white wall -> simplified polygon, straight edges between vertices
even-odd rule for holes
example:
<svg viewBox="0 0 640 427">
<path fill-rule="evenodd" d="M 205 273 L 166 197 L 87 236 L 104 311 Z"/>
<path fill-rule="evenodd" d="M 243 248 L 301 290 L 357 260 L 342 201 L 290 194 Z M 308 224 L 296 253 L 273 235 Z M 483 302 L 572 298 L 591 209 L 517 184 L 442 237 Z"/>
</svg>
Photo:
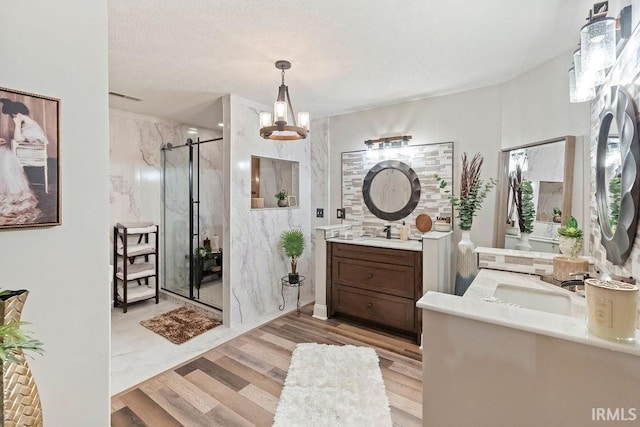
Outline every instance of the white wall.
<svg viewBox="0 0 640 427">
<path fill-rule="evenodd" d="M 586 217 L 584 199 L 588 200 L 588 189 L 582 183 L 588 181 L 590 170 L 582 166 L 588 158 L 588 149 L 583 151 L 582 136 L 590 134 L 589 104 L 573 104 L 569 103 L 567 71 L 572 60 L 572 52 L 567 52 L 503 84 L 444 96 L 403 103 L 386 107 L 331 117 L 328 180 L 330 184 L 330 217 L 332 223 L 340 223 L 335 217 L 335 211 L 341 204 L 340 152 L 364 149 L 364 141 L 378 137 L 409 134 L 413 136 L 412 144 L 454 141 L 454 193 L 458 193 L 460 172 L 460 155 L 465 151 L 469 156 L 479 151 L 484 157 L 482 178 L 497 177 L 498 152 L 502 149 L 566 135 L 578 136 L 574 177 L 574 193 L 573 210 L 579 220 Z M 471 236 L 476 246 L 493 246 L 495 195 L 495 189 L 484 202 L 479 214 L 474 220 Z M 587 221 L 580 222 L 588 229 Z M 458 234 L 453 241 L 459 240 Z"/>
<path fill-rule="evenodd" d="M 496 177 L 498 153 L 501 147 L 500 142 L 501 111 L 499 86 L 485 88 L 439 97 L 404 103 L 381 108 L 332 117 L 330 123 L 329 179 L 330 183 L 330 216 L 332 223 L 339 223 L 335 218 L 335 210 L 341 206 L 341 153 L 345 151 L 361 150 L 365 149 L 364 141 L 384 136 L 405 135 L 413 135 L 412 144 L 423 144 L 454 141 L 454 192 L 458 193 L 460 172 L 460 156 L 464 151 L 470 156 L 479 151 L 484 157 L 482 178 Z M 493 238 L 494 196 L 493 191 L 487 198 L 474 222 L 472 230 L 472 240 L 479 246 L 490 246 Z M 455 233 L 459 233 L 458 226 Z"/>
<path fill-rule="evenodd" d="M 53 2 L 22 1 L 3 5 L 3 35 L 0 39 L 0 50 L 3 54 L 2 69 L 2 85 L 14 89 L 61 98 L 60 133 L 62 226 L 0 232 L 0 256 L 1 287 L 7 289 L 26 289 L 31 292 L 22 316 L 37 337 L 44 342 L 46 353 L 29 361 L 41 394 L 45 426 L 105 426 L 109 425 L 109 354 L 110 294 L 108 278 L 108 241 L 105 237 L 109 222 L 108 187 L 108 97 L 107 1 L 60 0 Z"/>
<path fill-rule="evenodd" d="M 223 251 L 233 255 L 224 259 L 224 280 L 230 284 L 230 295 L 225 295 L 232 309 L 224 311 L 225 322 L 232 327 L 240 324 L 278 314 L 278 305 L 282 304 L 280 278 L 289 272 L 289 263 L 281 248 L 280 235 L 284 230 L 299 229 L 305 234 L 307 248 L 298 262 L 298 272 L 307 278 L 301 290 L 302 303 L 313 301 L 313 274 L 310 266 L 312 258 L 310 246 L 311 239 L 310 224 L 311 209 L 310 204 L 310 152 L 308 139 L 296 141 L 274 141 L 262 139 L 259 135 L 259 111 L 268 111 L 272 108 L 234 95 L 224 98 L 225 125 L 224 134 L 225 156 L 229 156 L 230 171 L 228 196 L 229 216 L 227 220 L 229 237 L 225 234 Z M 299 162 L 300 190 L 297 208 L 251 209 L 251 155 L 289 160 Z M 295 306 L 296 288 L 285 289 L 287 310 Z"/>
</svg>

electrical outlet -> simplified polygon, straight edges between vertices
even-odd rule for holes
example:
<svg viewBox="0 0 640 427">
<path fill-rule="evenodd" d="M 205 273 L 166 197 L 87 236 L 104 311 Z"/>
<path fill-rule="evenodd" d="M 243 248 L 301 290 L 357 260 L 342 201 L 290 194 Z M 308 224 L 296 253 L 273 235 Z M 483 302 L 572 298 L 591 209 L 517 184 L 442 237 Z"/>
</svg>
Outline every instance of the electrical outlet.
<svg viewBox="0 0 640 427">
<path fill-rule="evenodd" d="M 316 211 L 316 217 L 319 218 L 323 218 L 324 214 L 324 209 L 322 208 L 317 208 Z"/>
<path fill-rule="evenodd" d="M 344 208 L 341 208 L 337 209 L 337 214 L 336 214 L 338 219 L 345 219 L 345 210 Z"/>
</svg>

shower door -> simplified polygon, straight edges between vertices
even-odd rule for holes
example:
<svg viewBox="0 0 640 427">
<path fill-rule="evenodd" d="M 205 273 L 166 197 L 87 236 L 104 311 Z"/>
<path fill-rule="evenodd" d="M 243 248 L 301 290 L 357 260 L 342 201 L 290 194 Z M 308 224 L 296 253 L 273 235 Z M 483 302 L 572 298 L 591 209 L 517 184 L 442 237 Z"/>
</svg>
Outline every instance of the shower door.
<svg viewBox="0 0 640 427">
<path fill-rule="evenodd" d="M 222 178 L 222 138 L 195 142 L 189 139 L 186 145 L 173 146 L 169 144 L 162 149 L 163 157 L 163 196 L 164 260 L 163 289 L 221 310 L 223 306 L 222 252 L 217 246 L 222 229 L 221 215 L 224 204 Z M 202 259 L 199 248 L 207 245 L 211 249 Z"/>
<path fill-rule="evenodd" d="M 193 298 L 190 283 L 191 254 L 189 249 L 193 246 L 190 241 L 190 215 L 191 203 L 189 194 L 191 165 L 190 160 L 190 146 L 184 145 L 173 147 L 169 145 L 162 150 L 163 158 L 163 222 L 164 226 L 163 253 L 164 266 L 163 277 L 163 288 L 167 290 L 188 298 Z"/>
</svg>

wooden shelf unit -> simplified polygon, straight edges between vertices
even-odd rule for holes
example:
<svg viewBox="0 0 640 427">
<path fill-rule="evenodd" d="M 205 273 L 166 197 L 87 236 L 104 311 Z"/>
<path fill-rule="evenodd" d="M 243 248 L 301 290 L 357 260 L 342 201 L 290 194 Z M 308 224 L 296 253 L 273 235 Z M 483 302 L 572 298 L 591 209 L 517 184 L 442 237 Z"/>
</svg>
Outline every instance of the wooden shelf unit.
<svg viewBox="0 0 640 427">
<path fill-rule="evenodd" d="M 155 298 L 157 304 L 159 300 L 159 269 L 158 265 L 159 231 L 158 224 L 146 223 L 119 223 L 114 226 L 113 231 L 113 301 L 114 307 L 122 306 L 123 312 L 127 312 L 128 304 Z"/>
</svg>

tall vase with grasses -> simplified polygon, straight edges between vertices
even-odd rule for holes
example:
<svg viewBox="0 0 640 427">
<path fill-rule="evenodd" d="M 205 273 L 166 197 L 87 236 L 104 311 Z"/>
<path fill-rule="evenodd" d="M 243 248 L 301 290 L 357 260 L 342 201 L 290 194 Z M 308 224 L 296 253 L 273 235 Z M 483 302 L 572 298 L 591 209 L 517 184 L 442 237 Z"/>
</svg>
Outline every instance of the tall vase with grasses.
<svg viewBox="0 0 640 427">
<path fill-rule="evenodd" d="M 2 382 L 3 398 L 1 402 L 2 408 L 2 417 L 0 425 L 6 427 L 31 426 L 43 426 L 42 409 L 37 386 L 27 363 L 23 350 L 29 350 L 42 353 L 42 343 L 31 337 L 31 333 L 23 328 L 26 323 L 20 321 L 21 313 L 29 292 L 25 290 L 12 291 L 4 290 L 0 292 L 0 360 L 2 364 Z"/>
<path fill-rule="evenodd" d="M 523 178 L 521 165 L 517 164 L 514 172 L 510 178 L 510 187 L 516 208 L 519 228 L 520 230 L 520 241 L 515 246 L 516 250 L 531 251 L 532 248 L 529 242 L 529 237 L 532 232 L 535 219 L 535 207 L 533 201 L 534 195 L 531 181 Z"/>
<path fill-rule="evenodd" d="M 471 240 L 471 230 L 473 222 L 473 218 L 481 208 L 483 201 L 497 182 L 492 178 L 485 182 L 480 176 L 483 162 L 483 157 L 477 152 L 469 162 L 466 154 L 462 153 L 462 167 L 460 183 L 460 191 L 458 197 L 450 195 L 449 200 L 457 211 L 458 225 L 463 233 L 458 246 L 456 265 L 457 269 L 455 283 L 455 295 L 463 295 L 477 274 L 477 265 L 475 252 L 475 245 Z M 446 182 L 442 177 L 435 175 L 435 179 L 439 181 L 440 188 L 445 190 Z M 450 193 L 449 189 L 444 192 Z"/>
</svg>

